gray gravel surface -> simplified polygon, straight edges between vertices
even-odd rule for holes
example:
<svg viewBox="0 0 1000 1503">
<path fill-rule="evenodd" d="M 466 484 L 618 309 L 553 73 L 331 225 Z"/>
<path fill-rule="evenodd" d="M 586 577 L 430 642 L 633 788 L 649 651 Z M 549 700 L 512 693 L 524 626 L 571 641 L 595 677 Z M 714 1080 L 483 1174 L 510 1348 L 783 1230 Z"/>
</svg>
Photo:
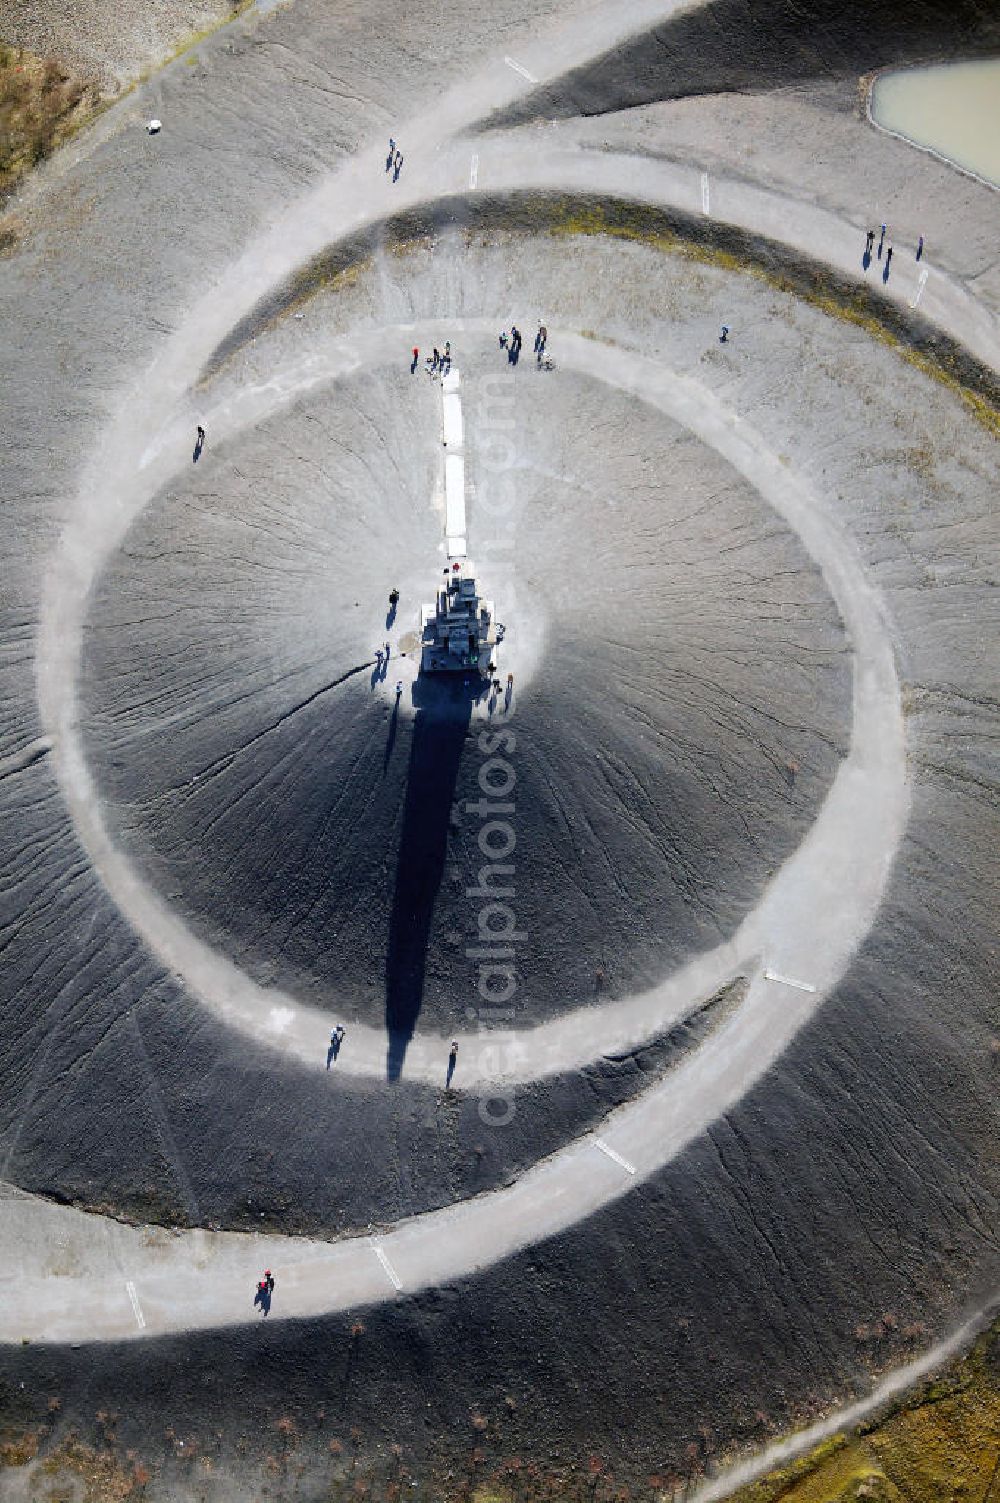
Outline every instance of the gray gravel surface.
<svg viewBox="0 0 1000 1503">
<path fill-rule="evenodd" d="M 101 0 L 85 5 L 54 6 L 34 0 L 5 0 L 0 7 L 0 40 L 41 56 L 57 58 L 81 74 L 97 80 L 105 92 L 114 95 L 157 66 L 188 40 L 227 21 L 235 7 L 226 0 L 159 0 L 155 6 Z"/>
<path fill-rule="evenodd" d="M 904 689 L 914 808 L 881 916 L 836 993 L 748 1097 L 651 1182 L 580 1226 L 456 1287 L 366 1312 L 360 1347 L 341 1319 L 75 1353 L 4 1350 L 0 1364 L 26 1422 L 58 1393 L 68 1425 L 127 1404 L 121 1437 L 164 1463 L 165 1493 L 191 1493 L 160 1448 L 164 1425 L 223 1432 L 224 1469 L 252 1468 L 274 1437 L 252 1417 L 289 1409 L 317 1458 L 331 1436 L 358 1425 L 365 1450 L 400 1439 L 420 1460 L 466 1458 L 472 1406 L 487 1414 L 489 1458 L 517 1452 L 549 1464 L 598 1451 L 631 1480 L 684 1464 L 685 1449 L 759 1438 L 758 1409 L 777 1422 L 843 1394 L 903 1349 L 906 1325 L 942 1329 L 996 1280 L 996 612 L 995 443 L 956 396 L 866 333 L 741 272 L 611 238 L 459 232 L 371 262 L 242 350 L 203 393 L 220 401 L 342 330 L 439 316 L 445 334 L 464 319 L 547 319 L 556 370 L 516 374 L 517 467 L 531 510 L 515 545 L 518 585 L 539 583 L 538 555 L 558 563 L 559 673 L 534 673 L 512 722 L 527 741 L 518 854 L 530 874 L 526 995 L 536 1016 L 587 996 L 596 964 L 626 990 L 732 926 L 814 815 L 849 730 L 849 654 L 822 583 L 795 540 L 719 459 L 655 414 L 558 369 L 559 323 L 697 374 L 832 504 L 883 598 Z M 511 1129 L 484 1135 L 473 1102 L 413 1086 L 314 1075 L 226 1032 L 150 958 L 91 872 L 65 811 L 34 703 L 33 644 L 46 561 L 76 496 L 78 476 L 125 384 L 138 381 L 194 294 L 223 277 L 237 250 L 356 144 L 380 136 L 484 55 L 501 59 L 537 6 L 327 10 L 306 3 L 232 28 L 153 81 L 13 209 L 21 239 L 0 263 L 0 315 L 6 336 L 0 778 L 5 1012 L 0 1058 L 0 1172 L 16 1185 L 143 1218 L 337 1231 L 465 1196 L 502 1180 L 642 1084 L 632 1063 L 525 1092 Z M 345 613 L 369 598 L 374 647 L 389 575 L 406 571 L 406 602 L 419 595 L 435 463 L 431 383 L 407 375 L 377 368 L 300 398 L 230 448 L 210 449 L 139 518 L 95 590 L 86 624 L 84 726 L 108 823 L 134 862 L 193 925 L 247 967 L 376 1019 L 414 738 L 407 721 L 388 750 L 387 707 L 365 675 L 331 702 L 295 708 L 336 676 Z M 773 97 L 655 107 L 607 130 L 658 149 L 789 187 L 799 163 L 781 119 L 826 106 Z M 989 298 L 996 282 L 979 246 L 997 200 L 914 153 L 910 189 L 940 203 L 941 261 Z M 893 191 L 899 153 L 848 113 L 829 111 L 839 150 L 810 191 L 841 210 L 857 152 L 870 152 L 866 211 Z M 462 976 L 447 945 L 448 885 L 432 913 L 424 1006 L 448 1028 Z M 496 353 L 472 342 L 464 350 L 470 443 L 485 416 L 475 394 Z M 330 792 L 352 765 L 374 838 L 360 838 Z M 639 661 L 621 647 L 619 601 L 631 609 Z M 748 120 L 760 147 L 752 160 L 734 150 Z M 712 55 L 701 50 L 703 90 L 719 86 Z M 218 765 L 203 790 L 183 789 L 195 770 Z M 470 859 L 460 827 L 450 835 L 460 870 Z M 154 112 L 167 128 L 153 141 L 138 126 Z M 889 1313 L 882 1338 L 856 1338 Z M 282 715 L 286 729 L 249 743 Z"/>
</svg>

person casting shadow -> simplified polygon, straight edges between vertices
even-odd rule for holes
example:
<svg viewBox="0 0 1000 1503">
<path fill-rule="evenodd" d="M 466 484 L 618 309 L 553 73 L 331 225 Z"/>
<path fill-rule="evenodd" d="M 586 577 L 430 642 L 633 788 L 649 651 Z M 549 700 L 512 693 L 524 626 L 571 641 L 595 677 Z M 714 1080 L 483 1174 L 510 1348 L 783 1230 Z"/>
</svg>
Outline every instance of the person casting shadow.
<svg viewBox="0 0 1000 1503">
<path fill-rule="evenodd" d="M 450 1088 L 457 1064 L 458 1045 L 457 1040 L 452 1042 L 448 1057 L 446 1077 L 446 1089 Z"/>
<path fill-rule="evenodd" d="M 263 1279 L 258 1283 L 254 1299 L 254 1306 L 260 1308 L 263 1316 L 267 1316 L 271 1306 L 271 1289 L 266 1279 Z"/>
<path fill-rule="evenodd" d="M 337 1025 L 331 1032 L 330 1040 L 325 1067 L 329 1070 L 332 1062 L 335 1062 L 339 1055 L 345 1032 L 343 1025 Z"/>
</svg>

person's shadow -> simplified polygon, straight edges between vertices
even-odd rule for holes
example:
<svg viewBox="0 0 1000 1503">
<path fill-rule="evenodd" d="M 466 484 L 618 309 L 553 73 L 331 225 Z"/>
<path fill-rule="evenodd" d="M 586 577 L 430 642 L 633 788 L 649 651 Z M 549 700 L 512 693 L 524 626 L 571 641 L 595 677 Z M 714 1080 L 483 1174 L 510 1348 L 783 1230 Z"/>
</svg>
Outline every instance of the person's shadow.
<svg viewBox="0 0 1000 1503">
<path fill-rule="evenodd" d="M 520 346 L 512 341 L 508 347 L 508 360 L 510 364 L 516 366 L 519 360 Z"/>
<path fill-rule="evenodd" d="M 331 1036 L 326 1061 L 326 1067 L 328 1071 L 332 1063 L 336 1061 L 339 1055 L 343 1037 L 340 1033 L 335 1031 Z"/>
<path fill-rule="evenodd" d="M 387 1037 L 387 1080 L 397 1081 L 422 1008 L 429 934 L 447 857 L 448 835 L 460 764 L 474 704 L 487 689 L 477 674 L 463 680 L 449 675 L 420 675 L 413 687 L 414 718 L 395 882 L 389 924 L 385 978 L 385 1018 Z"/>
<path fill-rule="evenodd" d="M 446 1089 L 450 1088 L 455 1071 L 457 1062 L 457 1053 L 454 1049 L 449 1052 L 446 1076 Z"/>
<path fill-rule="evenodd" d="M 204 446 L 204 436 L 198 435 L 192 457 L 195 464 L 198 462 L 202 454 Z"/>
<path fill-rule="evenodd" d="M 890 274 L 890 264 L 887 259 L 883 267 L 882 277 L 883 284 L 887 284 Z"/>
<path fill-rule="evenodd" d="M 370 681 L 371 687 L 373 690 L 383 677 L 383 664 L 381 651 L 379 651 L 376 658 L 372 671 Z"/>
<path fill-rule="evenodd" d="M 384 750 L 382 776 L 385 778 L 394 747 L 398 729 L 399 708 L 401 696 L 397 695 L 394 701 L 391 713 L 388 733 Z"/>
<path fill-rule="evenodd" d="M 386 629 L 391 629 L 395 621 L 397 612 L 398 601 L 391 601 L 385 620 Z"/>
<path fill-rule="evenodd" d="M 871 265 L 872 261 L 872 257 L 870 248 L 866 248 L 863 257 L 862 265 L 865 272 L 867 272 Z"/>
<path fill-rule="evenodd" d="M 266 1284 L 258 1287 L 255 1294 L 254 1303 L 255 1307 L 260 1307 L 263 1316 L 267 1316 L 271 1306 L 271 1293 Z"/>
</svg>

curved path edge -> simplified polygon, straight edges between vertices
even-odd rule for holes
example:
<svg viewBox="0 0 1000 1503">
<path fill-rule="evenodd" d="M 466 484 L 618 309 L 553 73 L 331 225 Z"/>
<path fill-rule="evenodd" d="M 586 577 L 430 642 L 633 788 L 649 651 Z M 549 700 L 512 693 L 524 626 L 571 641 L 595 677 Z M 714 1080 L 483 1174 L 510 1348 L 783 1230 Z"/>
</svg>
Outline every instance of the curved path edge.
<svg viewBox="0 0 1000 1503">
<path fill-rule="evenodd" d="M 633 1049 L 669 1031 L 719 990 L 762 963 L 793 976 L 815 972 L 813 932 L 817 913 L 849 930 L 855 945 L 871 924 L 905 820 L 905 758 L 898 686 L 881 606 L 850 544 L 815 493 L 785 467 L 754 432 L 702 385 L 631 352 L 568 334 L 560 335 L 560 363 L 596 380 L 615 385 L 680 423 L 725 457 L 799 536 L 831 591 L 855 652 L 854 722 L 851 747 L 801 848 L 784 863 L 733 937 L 689 962 L 653 989 L 623 1000 L 579 1007 L 552 1021 L 516 1031 L 459 1034 L 461 1090 L 504 1087 L 587 1067 L 609 1053 Z M 155 443 L 127 491 L 109 490 L 81 511 L 64 540 L 58 586 L 58 628 L 41 633 L 36 670 L 59 779 L 79 836 L 106 890 L 158 960 L 226 1024 L 308 1066 L 323 1056 L 330 1017 L 280 990 L 259 985 L 196 935 L 162 897 L 142 879 L 107 830 L 79 735 L 75 685 L 85 613 L 92 582 L 137 515 L 169 480 L 183 447 L 184 418 Z M 291 403 L 304 390 L 356 370 L 362 359 L 353 340 L 331 344 L 324 360 L 282 370 L 207 414 L 216 443 L 230 441 L 243 429 Z M 338 1072 L 375 1077 L 385 1073 L 386 1037 L 383 1029 L 353 1024 Z M 403 1073 L 408 1080 L 439 1085 L 447 1039 L 424 1031 L 408 1047 Z M 365 365 L 392 360 L 412 342 L 427 342 L 423 326 L 407 325 L 364 334 Z M 492 340 L 488 324 L 466 321 L 456 331 Z M 804 947 L 792 942 L 799 925 L 809 939 Z"/>
<path fill-rule="evenodd" d="M 772 455 L 757 433 L 696 382 L 632 353 L 566 334 L 560 346 L 561 363 L 632 392 L 685 424 L 724 455 L 790 517 L 811 553 L 822 558 L 825 576 L 843 613 L 856 652 L 852 748 L 810 833 L 764 897 L 746 936 L 768 965 L 752 975 L 743 1004 L 692 1054 L 635 1100 L 610 1113 L 601 1128 L 566 1145 L 502 1189 L 402 1221 L 378 1237 L 354 1237 L 335 1243 L 198 1231 L 169 1233 L 131 1228 L 29 1199 L 11 1202 L 8 1222 L 21 1246 L 30 1248 L 43 1266 L 15 1280 L 0 1315 L 0 1341 L 71 1341 L 106 1340 L 245 1323 L 250 1317 L 247 1269 L 255 1258 L 276 1270 L 281 1284 L 272 1317 L 313 1318 L 465 1278 L 592 1215 L 656 1173 L 760 1080 L 839 980 L 876 914 L 908 812 L 905 742 L 893 654 L 880 603 L 849 543 L 813 493 Z M 66 1238 L 77 1276 L 45 1267 L 44 1258 Z M 93 810 L 88 788 L 73 785 L 87 770 L 70 761 L 67 795 Z M 782 976 L 806 978 L 811 991 L 787 986 Z M 55 748 L 67 768 L 65 743 Z"/>
<path fill-rule="evenodd" d="M 737 1489 L 752 1483 L 776 1468 L 798 1459 L 829 1438 L 855 1427 L 960 1354 L 990 1325 L 1000 1311 L 1000 1290 L 996 1290 L 986 1302 L 949 1335 L 912 1361 L 888 1373 L 861 1399 L 836 1409 L 833 1413 L 808 1428 L 785 1437 L 752 1456 L 725 1469 L 690 1495 L 690 1503 L 721 1503 Z"/>
</svg>

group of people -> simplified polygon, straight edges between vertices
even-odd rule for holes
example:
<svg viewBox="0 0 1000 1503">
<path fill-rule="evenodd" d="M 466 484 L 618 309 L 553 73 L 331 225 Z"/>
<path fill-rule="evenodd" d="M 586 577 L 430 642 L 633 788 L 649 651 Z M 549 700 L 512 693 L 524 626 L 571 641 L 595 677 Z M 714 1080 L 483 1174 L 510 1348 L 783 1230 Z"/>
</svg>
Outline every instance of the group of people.
<svg viewBox="0 0 1000 1503">
<path fill-rule="evenodd" d="M 450 373 L 451 364 L 450 341 L 446 341 L 443 351 L 439 351 L 437 347 L 433 348 L 432 355 L 426 358 L 425 363 L 428 373 L 432 374 L 439 374 L 443 377 Z"/>
<path fill-rule="evenodd" d="M 375 648 L 376 659 L 372 677 L 372 687 L 374 688 L 377 683 L 385 679 L 387 675 L 388 667 L 391 654 L 391 643 L 387 640 L 383 646 Z"/>
<path fill-rule="evenodd" d="M 501 350 L 506 351 L 508 362 L 514 366 L 518 363 L 523 343 L 523 337 L 516 325 L 512 325 L 510 331 L 502 330 L 499 335 L 499 345 Z M 547 329 L 543 323 L 539 323 L 533 346 L 537 366 L 541 369 L 543 364 L 550 369 L 552 362 L 546 357 Z"/>
<path fill-rule="evenodd" d="M 403 156 L 394 139 L 390 137 L 385 167 L 385 172 L 393 172 L 393 182 L 398 181 L 403 161 Z"/>
<path fill-rule="evenodd" d="M 425 358 L 425 369 L 430 376 L 439 375 L 443 377 L 449 373 L 451 366 L 450 342 L 446 342 L 443 351 L 434 346 L 432 355 Z M 412 357 L 410 365 L 411 374 L 416 372 L 419 361 L 419 347 L 415 346 L 412 349 Z"/>
<path fill-rule="evenodd" d="M 873 252 L 876 259 L 882 262 L 884 253 L 885 257 L 883 265 L 883 281 L 888 281 L 893 254 L 893 246 L 891 242 L 886 245 L 887 225 L 883 222 L 880 227 L 877 250 L 875 247 L 875 232 L 872 228 L 867 231 L 863 263 L 864 269 L 867 270 L 873 258 Z M 914 259 L 919 262 L 922 258 L 924 246 L 924 236 L 919 235 Z"/>
</svg>

